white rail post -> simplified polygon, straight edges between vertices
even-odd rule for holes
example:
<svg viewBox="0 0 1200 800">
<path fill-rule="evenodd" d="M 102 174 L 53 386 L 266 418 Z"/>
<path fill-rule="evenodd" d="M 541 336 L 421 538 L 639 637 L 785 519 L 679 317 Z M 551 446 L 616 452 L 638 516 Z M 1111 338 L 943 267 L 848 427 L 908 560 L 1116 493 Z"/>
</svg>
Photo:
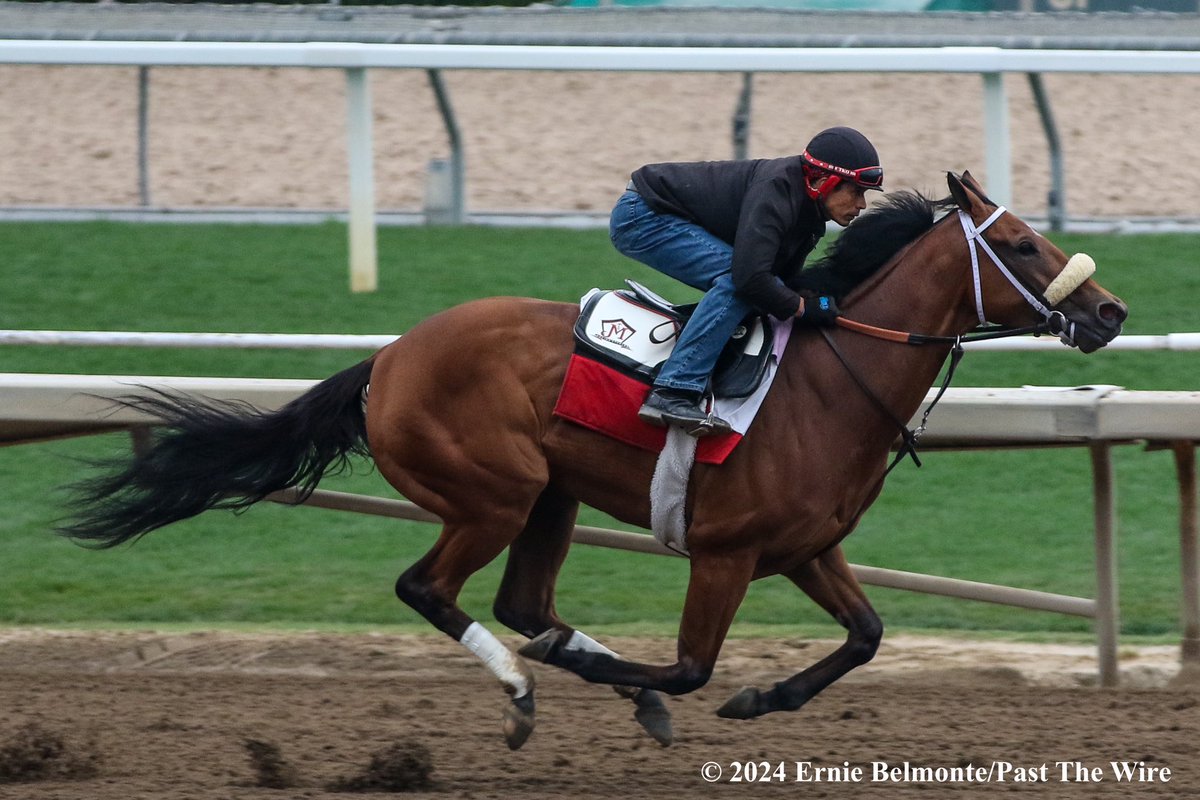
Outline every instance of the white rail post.
<svg viewBox="0 0 1200 800">
<path fill-rule="evenodd" d="M 377 289 L 377 259 L 373 171 L 373 155 L 371 101 L 366 68 L 346 68 L 347 86 L 347 141 L 350 185 L 349 222 L 350 289 L 354 292 L 369 292 Z"/>
<path fill-rule="evenodd" d="M 144 207 L 150 207 L 149 156 L 149 66 L 138 66 L 138 108 L 137 112 L 138 152 L 138 176 L 139 198 L 140 205 Z"/>
<path fill-rule="evenodd" d="M 990 198 L 999 205 L 1012 206 L 1011 141 L 1007 99 L 1002 72 L 983 73 L 984 89 L 985 159 L 987 188 Z"/>
<path fill-rule="evenodd" d="M 1200 571 L 1198 551 L 1197 488 L 1197 474 L 1194 443 L 1189 441 L 1176 441 L 1172 445 L 1177 471 L 1180 506 L 1183 637 L 1181 647 L 1181 659 L 1185 667 L 1200 662 Z"/>
<path fill-rule="evenodd" d="M 1094 442 L 1090 446 L 1093 476 L 1095 546 L 1097 585 L 1095 595 L 1095 625 L 1098 643 L 1099 683 L 1105 687 L 1117 686 L 1119 680 L 1117 661 L 1117 640 L 1119 623 L 1117 577 L 1117 561 L 1115 545 L 1116 517 L 1116 505 L 1110 444 L 1106 442 Z"/>
<path fill-rule="evenodd" d="M 733 158 L 739 160 L 748 159 L 748 145 L 750 134 L 754 72 L 743 72 L 742 89 L 741 87 L 732 121 Z"/>
<path fill-rule="evenodd" d="M 431 69 L 426 71 L 429 82 L 442 117 L 450 148 L 450 205 L 448 217 L 442 224 L 463 225 L 466 221 L 466 192 L 465 188 L 466 172 L 463 140 L 447 87 L 442 79 L 441 70 Z"/>
</svg>

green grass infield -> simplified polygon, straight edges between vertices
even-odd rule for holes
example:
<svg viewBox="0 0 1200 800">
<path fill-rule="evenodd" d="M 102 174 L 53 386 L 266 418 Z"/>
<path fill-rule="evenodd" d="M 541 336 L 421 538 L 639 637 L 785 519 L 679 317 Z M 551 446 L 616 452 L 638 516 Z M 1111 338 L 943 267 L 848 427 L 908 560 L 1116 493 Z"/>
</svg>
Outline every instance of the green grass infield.
<svg viewBox="0 0 1200 800">
<path fill-rule="evenodd" d="M 401 333 L 429 314 L 474 297 L 508 294 L 574 301 L 593 286 L 616 287 L 628 275 L 680 301 L 695 294 L 614 252 L 604 231 L 466 228 L 386 228 L 379 231 L 380 290 L 355 296 L 348 291 L 345 226 L 168 225 L 3 223 L 0 228 L 4 292 L 0 293 L 0 327 L 23 329 L 348 333 Z M 0 594 L 0 625 L 153 627 L 176 626 L 421 630 L 425 624 L 392 596 L 394 578 L 430 546 L 437 530 L 431 525 L 264 504 L 239 515 L 216 511 L 157 532 L 132 547 L 90 552 L 50 533 L 64 509 L 60 487 L 85 473 L 83 462 L 128 448 L 126 435 L 109 435 L 0 449 L 0 563 L 6 588 Z M 853 562 L 1085 596 L 1094 593 L 1090 460 L 1085 449 L 925 453 L 925 468 L 900 467 L 845 548 Z M 1155 639 L 1178 631 L 1179 583 L 1178 514 L 1172 455 L 1131 445 L 1115 448 L 1122 635 Z M 557 604 L 564 618 L 590 631 L 674 635 L 684 596 L 686 562 L 674 559 L 577 546 L 562 569 Z M 1200 296 L 1200 275 L 1189 255 L 1200 251 L 1200 236 L 1054 236 L 1067 252 L 1087 251 L 1097 260 L 1097 279 L 1130 303 L 1129 334 L 1197 330 L 1193 304 Z M 3 371 L 323 378 L 366 354 L 346 351 L 200 350 L 27 346 L 0 349 Z M 955 386 L 1116 384 L 1132 389 L 1196 389 L 1197 354 L 1159 352 L 970 353 L 957 375 Z M 889 630 L 932 630 L 1059 638 L 1087 635 L 1089 620 L 867 587 Z M 790 583 L 774 577 L 754 584 L 735 623 L 733 635 L 777 635 L 788 630 L 837 635 L 837 627 Z M 498 561 L 468 582 L 462 605 L 486 622 L 502 565 Z M 355 475 L 328 479 L 324 488 L 395 496 L 367 463 Z M 614 526 L 605 516 L 585 510 L 582 524 Z"/>
</svg>

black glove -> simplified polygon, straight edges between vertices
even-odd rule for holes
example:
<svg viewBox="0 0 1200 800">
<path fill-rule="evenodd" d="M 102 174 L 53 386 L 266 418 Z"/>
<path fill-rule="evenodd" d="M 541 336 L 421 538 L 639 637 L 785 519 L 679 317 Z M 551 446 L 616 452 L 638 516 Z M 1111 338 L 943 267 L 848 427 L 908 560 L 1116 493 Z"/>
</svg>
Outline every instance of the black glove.
<svg viewBox="0 0 1200 800">
<path fill-rule="evenodd" d="M 836 319 L 840 316 L 840 312 L 833 297 L 824 295 L 814 296 L 803 297 L 802 312 L 797 314 L 797 319 L 800 324 L 812 326 L 832 326 L 836 324 Z"/>
</svg>

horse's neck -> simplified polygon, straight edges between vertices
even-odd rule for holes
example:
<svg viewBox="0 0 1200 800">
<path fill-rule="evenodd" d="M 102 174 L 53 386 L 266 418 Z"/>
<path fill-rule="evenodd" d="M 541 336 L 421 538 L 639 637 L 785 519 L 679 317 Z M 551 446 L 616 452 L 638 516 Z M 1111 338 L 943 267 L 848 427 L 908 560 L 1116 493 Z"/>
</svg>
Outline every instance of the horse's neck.
<svg viewBox="0 0 1200 800">
<path fill-rule="evenodd" d="M 909 332 L 945 336 L 961 335 L 974 326 L 974 313 L 970 304 L 969 269 L 965 266 L 966 248 L 963 239 L 954 237 L 958 227 L 944 220 L 908 247 L 848 297 L 842 308 L 848 318 L 880 327 Z M 840 328 L 831 334 L 851 366 L 891 412 L 905 422 L 916 412 L 944 362 L 949 347 L 942 345 L 908 345 L 886 341 Z M 839 374 L 827 377 L 848 381 L 850 389 L 862 401 L 868 400 L 841 366 L 833 362 Z M 894 435 L 894 425 L 881 416 L 878 424 Z M 812 347 L 829 349 L 825 342 L 816 336 Z"/>
<path fill-rule="evenodd" d="M 854 291 L 843 305 L 848 316 L 856 320 L 881 327 L 910 332 L 944 336 L 959 335 L 971 329 L 976 323 L 974 310 L 969 301 L 971 288 L 966 241 L 953 217 L 939 222 L 932 229 L 902 250 L 870 279 Z"/>
</svg>

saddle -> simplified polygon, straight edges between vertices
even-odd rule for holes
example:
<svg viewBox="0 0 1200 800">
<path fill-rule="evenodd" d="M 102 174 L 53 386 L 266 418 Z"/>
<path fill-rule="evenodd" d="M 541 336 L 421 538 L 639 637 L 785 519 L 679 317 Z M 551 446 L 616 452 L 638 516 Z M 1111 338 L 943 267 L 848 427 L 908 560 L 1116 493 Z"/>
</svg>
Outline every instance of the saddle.
<svg viewBox="0 0 1200 800">
<path fill-rule="evenodd" d="M 680 332 L 696 308 L 696 304 L 675 305 L 635 281 L 626 279 L 627 289 L 609 290 L 592 289 L 582 300 L 580 315 L 574 328 L 577 355 L 596 360 L 648 385 L 652 383 L 674 347 Z M 713 396 L 725 398 L 744 398 L 755 392 L 766 374 L 774 338 L 773 324 L 767 315 L 755 311 L 742 320 L 718 360 L 712 379 Z"/>
</svg>

